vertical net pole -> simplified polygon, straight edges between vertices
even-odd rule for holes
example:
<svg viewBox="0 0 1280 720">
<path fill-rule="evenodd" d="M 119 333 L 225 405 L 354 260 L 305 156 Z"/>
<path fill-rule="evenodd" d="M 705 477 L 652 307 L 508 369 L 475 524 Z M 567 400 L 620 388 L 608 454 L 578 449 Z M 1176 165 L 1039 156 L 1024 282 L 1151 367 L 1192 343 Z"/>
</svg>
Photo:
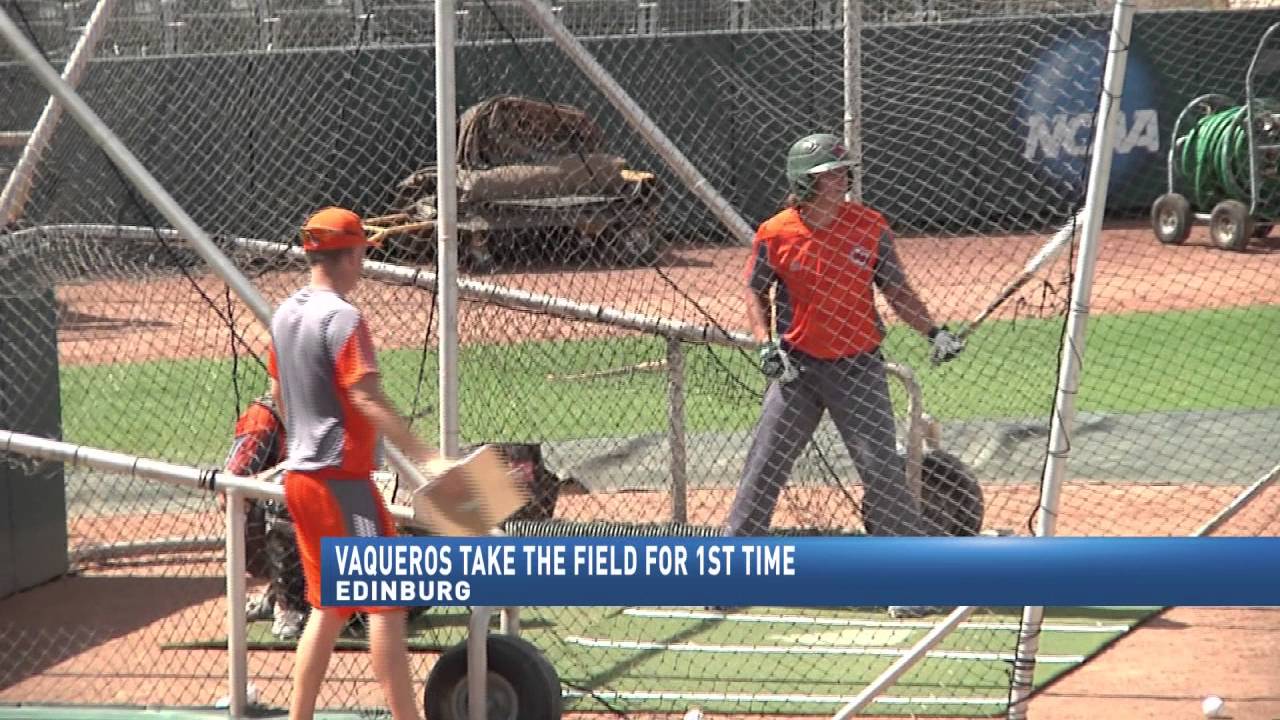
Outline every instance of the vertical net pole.
<svg viewBox="0 0 1280 720">
<path fill-rule="evenodd" d="M 1061 350 L 1059 377 L 1051 423 L 1049 447 L 1043 477 L 1037 536 L 1055 535 L 1061 488 L 1071 447 L 1070 431 L 1074 418 L 1080 368 L 1085 354 L 1086 330 L 1103 214 L 1120 111 L 1134 10 L 1129 0 L 1116 0 L 1098 115 L 1101 125 L 1095 136 L 1091 156 L 1079 255 L 1076 264 L 1065 338 Z M 1025 607 L 1014 662 L 1014 671 L 1008 717 L 1012 720 L 1026 719 L 1030 695 L 1034 688 L 1034 673 L 1044 607 Z"/>
<path fill-rule="evenodd" d="M 455 17 L 453 0 L 436 0 L 436 39 L 437 165 L 438 169 L 437 202 L 437 239 L 439 314 L 439 363 L 440 449 L 448 457 L 457 456 L 460 444 L 458 394 L 458 315 L 456 193 L 456 148 Z"/>
<path fill-rule="evenodd" d="M 862 202 L 862 194 L 861 101 L 861 54 L 862 6 L 861 0 L 843 0 L 843 60 L 844 82 L 844 138 L 847 151 L 854 161 L 853 171 L 847 196 L 851 201 Z"/>
<path fill-rule="evenodd" d="M 672 510 L 672 522 L 683 523 L 688 521 L 687 502 L 687 458 L 685 408 L 685 358 L 682 344 L 678 338 L 667 337 L 669 433 Z"/>
<path fill-rule="evenodd" d="M 248 675 L 245 600 L 246 591 L 245 572 L 245 542 L 246 522 L 244 502 L 245 496 L 239 489 L 228 488 L 226 492 L 226 538 L 228 645 L 230 712 L 232 718 L 246 717 L 248 701 L 247 694 L 247 679 Z"/>
<path fill-rule="evenodd" d="M 36 168 L 52 140 L 54 132 L 62 116 L 62 105 L 51 95 L 28 138 L 19 159 L 11 171 L 0 195 L 0 226 L 5 226 L 17 221 L 21 216 L 29 196 L 36 172 Z M 78 41 L 67 61 L 62 77 L 73 87 L 78 86 L 96 47 L 97 41 L 108 18 L 113 14 L 116 0 L 98 0 Z"/>
<path fill-rule="evenodd" d="M 483 606 L 473 608 L 468 624 L 467 647 L 468 670 L 467 674 L 468 708 L 467 720 L 487 720 L 487 639 L 489 623 L 495 608 Z"/>
</svg>

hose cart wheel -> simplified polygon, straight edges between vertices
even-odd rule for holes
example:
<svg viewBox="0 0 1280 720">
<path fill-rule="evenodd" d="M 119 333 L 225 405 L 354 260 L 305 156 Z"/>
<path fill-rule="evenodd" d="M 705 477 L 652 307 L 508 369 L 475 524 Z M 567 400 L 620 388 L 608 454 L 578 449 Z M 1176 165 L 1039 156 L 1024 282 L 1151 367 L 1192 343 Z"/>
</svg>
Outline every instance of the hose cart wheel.
<svg viewBox="0 0 1280 720">
<path fill-rule="evenodd" d="M 1215 245 L 1224 250 L 1239 251 L 1245 249 L 1254 232 L 1254 223 L 1245 204 L 1237 200 L 1224 200 L 1216 205 L 1211 213 L 1210 226 L 1211 237 Z"/>
<path fill-rule="evenodd" d="M 1161 196 L 1154 202 L 1151 215 L 1153 229 L 1157 238 L 1162 244 L 1175 245 L 1181 244 L 1189 237 L 1192 221 L 1192 212 L 1189 201 L 1183 195 L 1176 193 L 1168 193 Z"/>
</svg>

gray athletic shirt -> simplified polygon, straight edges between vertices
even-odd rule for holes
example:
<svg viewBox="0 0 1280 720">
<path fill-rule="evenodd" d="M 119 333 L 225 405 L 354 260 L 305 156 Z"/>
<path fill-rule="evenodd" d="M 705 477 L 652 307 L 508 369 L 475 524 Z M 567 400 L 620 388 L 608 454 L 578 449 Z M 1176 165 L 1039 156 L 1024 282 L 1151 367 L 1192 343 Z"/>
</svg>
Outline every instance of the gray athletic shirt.
<svg viewBox="0 0 1280 720">
<path fill-rule="evenodd" d="M 338 294 L 325 288 L 303 287 L 278 307 L 271 322 L 272 346 L 268 370 L 280 383 L 288 444 L 285 469 L 306 472 L 329 470 L 343 475 L 368 476 L 380 460 L 379 435 L 366 418 L 354 410 L 350 397 L 350 387 L 366 374 L 379 372 L 370 332 L 358 310 Z"/>
</svg>

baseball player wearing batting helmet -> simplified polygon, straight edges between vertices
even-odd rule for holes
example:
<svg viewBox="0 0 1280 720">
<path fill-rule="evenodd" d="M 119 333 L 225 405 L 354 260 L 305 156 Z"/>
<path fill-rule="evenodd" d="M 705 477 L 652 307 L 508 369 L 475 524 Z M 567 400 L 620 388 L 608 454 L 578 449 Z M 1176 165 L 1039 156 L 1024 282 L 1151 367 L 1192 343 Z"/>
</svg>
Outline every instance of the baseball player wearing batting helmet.
<svg viewBox="0 0 1280 720">
<path fill-rule="evenodd" d="M 904 459 L 897 453 L 894 420 L 881 347 L 885 329 L 875 304 L 874 291 L 877 287 L 896 314 L 931 343 L 934 364 L 953 359 L 964 345 L 944 327 L 937 326 L 904 274 L 887 220 L 875 210 L 845 199 L 852 164 L 839 137 L 816 133 L 792 144 L 785 163 L 791 193 L 786 207 L 758 227 L 746 269 L 748 320 L 755 339 L 761 343 L 760 368 L 771 381 L 727 525 L 728 535 L 758 535 L 767 532 L 778 497 L 801 451 L 811 439 L 825 411 L 829 412 L 864 484 L 863 517 L 867 532 L 879 535 L 923 535 L 920 506 L 906 484 Z M 772 341 L 769 330 L 770 290 L 777 290 L 774 310 L 779 340 Z M 896 617 L 926 614 L 931 608 L 897 607 L 889 610 Z"/>
</svg>

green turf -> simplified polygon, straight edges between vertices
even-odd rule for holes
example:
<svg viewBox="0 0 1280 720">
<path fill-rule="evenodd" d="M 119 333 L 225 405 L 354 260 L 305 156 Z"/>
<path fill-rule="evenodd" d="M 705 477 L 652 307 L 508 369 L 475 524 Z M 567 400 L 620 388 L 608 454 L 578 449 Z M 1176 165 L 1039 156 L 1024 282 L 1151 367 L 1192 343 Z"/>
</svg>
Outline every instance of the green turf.
<svg viewBox="0 0 1280 720">
<path fill-rule="evenodd" d="M 634 710 L 679 711 L 696 704 L 711 712 L 748 712 L 831 715 L 846 700 L 893 663 L 898 655 L 855 652 L 854 648 L 904 650 L 923 637 L 942 616 L 896 622 L 877 609 L 754 608 L 742 612 L 762 616 L 795 616 L 846 623 L 825 625 L 784 620 L 758 622 L 716 618 L 660 618 L 631 615 L 621 608 L 522 608 L 522 636 L 539 647 L 558 670 L 573 710 L 599 710 L 605 701 Z M 933 652 L 985 653 L 993 657 L 928 657 L 913 668 L 888 692 L 891 697 L 983 698 L 1002 701 L 1007 695 L 1010 659 L 1016 645 L 1020 609 L 991 608 L 977 611 L 964 626 L 945 639 Z M 1050 608 L 1046 613 L 1035 676 L 1038 687 L 1080 664 L 1075 656 L 1088 658 L 1116 640 L 1158 608 Z M 413 621 L 410 647 L 417 651 L 441 651 L 464 641 L 468 614 L 459 608 L 431 609 Z M 999 711 L 999 704 L 906 705 L 882 702 L 876 711 L 888 714 L 918 713 L 979 716 Z M 292 650 L 294 644 L 273 640 L 267 621 L 250 624 L 250 649 Z M 225 648 L 225 637 L 167 647 Z M 586 641 L 657 644 L 663 647 L 591 647 Z M 366 649 L 365 641 L 347 638 L 338 647 L 347 651 Z M 757 698 L 697 697 L 699 693 L 753 695 Z M 817 646 L 841 649 L 838 653 L 805 652 Z M 751 652 L 764 647 L 789 647 L 789 652 Z M 633 694 L 666 693 L 668 697 L 647 698 Z M 1093 628 L 1096 632 L 1067 632 L 1066 628 Z M 969 627 L 973 625 L 1008 624 L 1005 628 Z M 879 627 L 850 627 L 852 621 Z M 667 608 L 671 611 L 699 611 L 693 608 Z M 792 695 L 785 700 L 760 696 Z M 805 701 L 816 696 L 827 698 L 820 702 Z"/>
<path fill-rule="evenodd" d="M 1239 370 L 1269 367 L 1280 354 L 1280 307 L 1268 306 L 1197 311 L 1100 316 L 1092 318 L 1077 410 L 1119 412 L 1269 408 L 1280 403 L 1280 377 Z M 580 373 L 663 359 L 665 343 L 652 337 L 591 341 L 568 341 L 463 347 L 460 362 L 460 422 L 465 441 L 549 441 L 593 437 L 622 437 L 665 432 L 667 417 L 667 376 L 661 372 L 641 372 L 592 380 L 547 380 L 547 375 Z M 230 361 L 194 360 L 65 367 L 62 372 L 64 435 L 69 441 L 181 462 L 218 462 L 225 452 L 234 418 Z M 1062 324 L 1061 320 L 992 321 L 974 335 L 964 355 L 937 369 L 928 366 L 926 342 L 910 331 L 895 325 L 885 343 L 888 356 L 915 368 L 924 393 L 925 407 L 940 420 L 1045 417 L 1051 407 Z M 757 418 L 763 381 L 748 354 L 732 348 L 689 346 L 687 358 L 686 413 L 690 432 L 747 430 Z M 437 374 L 434 351 L 422 366 L 420 350 L 404 349 L 381 352 L 388 392 L 402 409 L 435 402 Z M 264 375 L 252 360 L 241 359 L 238 377 L 242 398 L 264 390 Z M 436 436 L 433 412 L 416 425 L 421 435 Z M 891 390 L 901 403 L 900 385 L 894 380 Z M 216 407 L 206 406 L 210 397 L 222 398 Z"/>
</svg>

